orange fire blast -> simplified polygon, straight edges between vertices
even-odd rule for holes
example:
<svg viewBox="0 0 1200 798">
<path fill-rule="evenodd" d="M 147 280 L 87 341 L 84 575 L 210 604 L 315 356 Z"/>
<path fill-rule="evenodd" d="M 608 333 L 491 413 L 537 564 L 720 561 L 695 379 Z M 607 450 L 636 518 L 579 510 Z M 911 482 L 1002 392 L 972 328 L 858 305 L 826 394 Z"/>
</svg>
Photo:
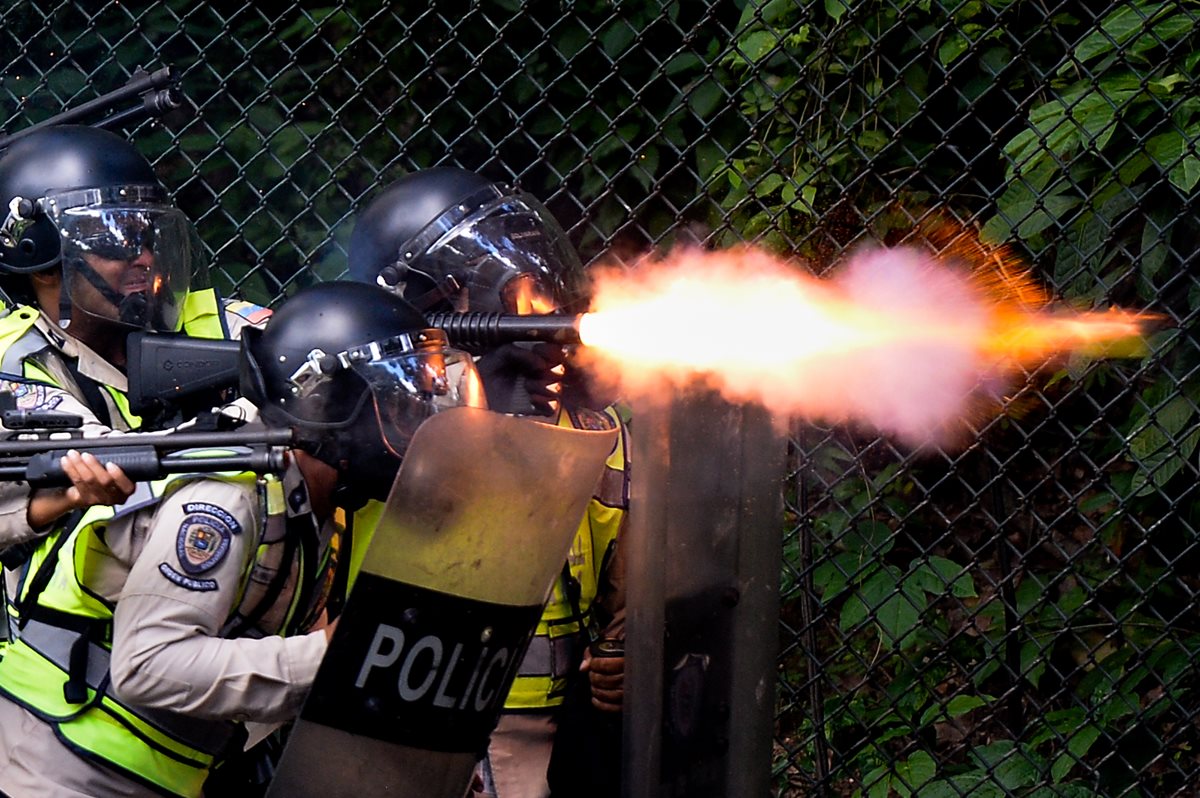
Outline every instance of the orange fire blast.
<svg viewBox="0 0 1200 798">
<path fill-rule="evenodd" d="M 830 280 L 817 280 L 786 262 L 752 249 L 719 252 L 685 251 L 630 272 L 606 270 L 597 277 L 591 311 L 582 317 L 580 331 L 601 376 L 614 375 L 626 397 L 662 395 L 664 380 L 676 386 L 702 380 L 731 400 L 761 402 L 781 419 L 798 416 L 867 423 L 913 444 L 944 443 L 983 402 L 998 403 L 1018 368 L 1037 366 L 1056 353 L 1085 350 L 1092 354 L 1115 354 L 1114 346 L 1140 344 L 1149 316 L 1123 311 L 1077 312 L 1054 306 L 1027 274 L 1001 253 L 963 263 L 962 252 L 946 251 L 940 260 L 917 248 L 869 250 L 854 257 Z"/>
</svg>

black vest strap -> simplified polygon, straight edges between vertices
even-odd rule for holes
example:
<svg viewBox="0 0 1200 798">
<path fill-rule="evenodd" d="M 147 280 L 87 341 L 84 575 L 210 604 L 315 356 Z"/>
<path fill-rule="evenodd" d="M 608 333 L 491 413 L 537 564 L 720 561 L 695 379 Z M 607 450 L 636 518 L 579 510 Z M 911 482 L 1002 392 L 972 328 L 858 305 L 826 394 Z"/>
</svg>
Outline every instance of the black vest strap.
<svg viewBox="0 0 1200 798">
<path fill-rule="evenodd" d="M 336 559 L 334 577 L 326 604 L 329 621 L 337 618 L 345 604 L 353 541 L 354 519 L 354 513 L 346 510 L 346 525 L 340 536 Z"/>
<path fill-rule="evenodd" d="M 111 429 L 113 425 L 107 402 L 105 401 L 100 383 L 80 372 L 76 358 L 62 357 L 63 362 L 83 394 L 85 402 L 103 425 Z"/>
<path fill-rule="evenodd" d="M 236 638 L 243 635 L 260 621 L 279 598 L 291 573 L 297 547 L 295 537 L 289 529 L 285 534 L 282 554 L 279 565 L 259 602 L 225 635 L 229 638 Z"/>
<path fill-rule="evenodd" d="M 57 536 L 45 558 L 31 578 L 23 596 L 19 595 L 14 602 L 20 616 L 17 628 L 23 628 L 32 611 L 37 607 L 39 597 L 48 585 L 56 566 L 59 553 L 82 517 L 83 510 L 75 510 L 67 515 L 51 534 Z"/>
<path fill-rule="evenodd" d="M 579 632 L 585 636 L 587 643 L 591 643 L 593 638 L 592 631 L 585 623 L 585 618 L 581 610 L 581 584 L 570 571 L 569 562 L 564 562 L 562 573 L 563 586 L 573 614 L 572 620 L 578 624 Z"/>
</svg>

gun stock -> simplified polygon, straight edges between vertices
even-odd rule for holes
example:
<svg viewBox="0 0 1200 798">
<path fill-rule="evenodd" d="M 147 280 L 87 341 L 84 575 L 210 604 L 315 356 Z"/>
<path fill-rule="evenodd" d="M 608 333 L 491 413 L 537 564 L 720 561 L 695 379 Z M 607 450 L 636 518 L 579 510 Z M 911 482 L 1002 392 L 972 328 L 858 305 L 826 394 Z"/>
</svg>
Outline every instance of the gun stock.
<svg viewBox="0 0 1200 798">
<path fill-rule="evenodd" d="M 127 370 L 129 378 L 128 396 L 131 410 L 138 415 L 160 414 L 169 408 L 177 409 L 188 415 L 210 409 L 228 399 L 227 391 L 237 385 L 240 357 L 240 342 L 232 340 L 194 338 L 179 334 L 148 333 L 140 332 L 129 335 L 127 343 Z"/>
</svg>

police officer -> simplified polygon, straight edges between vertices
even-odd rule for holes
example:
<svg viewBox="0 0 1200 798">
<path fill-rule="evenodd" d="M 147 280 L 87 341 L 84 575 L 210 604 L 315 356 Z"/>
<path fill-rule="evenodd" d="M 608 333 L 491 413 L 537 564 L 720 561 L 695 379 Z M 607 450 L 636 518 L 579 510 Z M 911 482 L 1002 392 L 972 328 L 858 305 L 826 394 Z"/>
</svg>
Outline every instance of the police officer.
<svg viewBox="0 0 1200 798">
<path fill-rule="evenodd" d="M 548 795 L 547 770 L 555 742 L 565 700 L 581 668 L 590 682 L 592 705 L 610 714 L 621 711 L 623 656 L 591 657 L 589 642 L 607 640 L 609 654 L 619 651 L 612 639 L 622 637 L 624 599 L 618 534 L 625 522 L 628 505 L 627 430 L 616 405 L 596 411 L 569 397 L 559 402 L 563 354 L 560 346 L 509 344 L 480 356 L 478 366 L 491 409 L 520 414 L 548 414 L 561 427 L 622 429 L 617 446 L 608 459 L 603 480 L 588 509 L 508 697 L 482 771 L 485 792 L 504 798 L 540 798 Z M 438 168 L 414 172 L 386 188 L 361 214 L 351 238 L 348 265 L 352 278 L 389 287 L 423 309 L 434 311 L 479 311 L 524 314 L 568 310 L 582 291 L 584 269 L 558 222 L 536 199 L 463 169 Z M 583 779 L 567 787 L 568 794 L 583 795 Z M 619 774 L 619 762 L 606 762 L 605 772 Z"/>
<path fill-rule="evenodd" d="M 327 645 L 329 608 L 344 583 L 344 554 L 331 545 L 337 532 L 329 522 L 334 506 L 385 498 L 413 432 L 429 415 L 482 397 L 470 357 L 447 348 L 441 331 L 425 329 L 424 317 L 410 305 L 384 290 L 356 283 L 325 283 L 298 293 L 281 308 L 265 331 L 246 331 L 242 391 L 260 407 L 266 425 L 292 428 L 296 437 L 289 470 L 278 479 L 244 474 L 180 477 L 145 485 L 123 507 L 92 507 L 78 526 L 38 562 L 22 589 L 21 634 L 0 664 L 0 792 L 13 796 L 199 795 L 211 765 L 243 742 L 243 722 L 280 722 L 297 714 Z"/>
<path fill-rule="evenodd" d="M 83 417 L 85 435 L 137 428 L 143 421 L 131 412 L 126 398 L 125 349 L 127 335 L 136 330 L 177 331 L 208 338 L 235 337 L 247 324 L 262 324 L 269 312 L 248 303 L 220 303 L 207 282 L 207 268 L 194 231 L 184 215 L 169 204 L 150 164 L 126 141 L 106 131 L 79 125 L 43 129 L 14 143 L 0 158 L 0 285 L 0 389 L 12 392 L 20 409 L 69 412 Z M 74 483 L 70 488 L 39 491 L 31 496 L 27 486 L 9 483 L 0 488 L 0 550 L 46 533 L 52 521 L 73 510 L 125 500 L 134 487 L 116 467 L 105 467 L 89 455 L 70 454 L 66 468 Z"/>
</svg>

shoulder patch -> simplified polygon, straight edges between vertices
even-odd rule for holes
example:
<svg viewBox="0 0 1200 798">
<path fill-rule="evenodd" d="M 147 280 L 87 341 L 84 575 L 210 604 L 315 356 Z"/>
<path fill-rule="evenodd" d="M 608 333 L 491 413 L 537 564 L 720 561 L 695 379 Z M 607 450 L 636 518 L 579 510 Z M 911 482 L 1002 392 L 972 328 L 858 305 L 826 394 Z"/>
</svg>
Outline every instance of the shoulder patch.
<svg viewBox="0 0 1200 798">
<path fill-rule="evenodd" d="M 184 512 L 188 514 L 205 514 L 213 516 L 229 527 L 232 535 L 241 534 L 242 530 L 240 524 L 232 514 L 220 506 L 205 502 L 188 502 L 183 505 Z"/>
<path fill-rule="evenodd" d="M 581 407 L 570 409 L 572 425 L 575 429 L 591 431 L 605 431 L 613 429 L 615 425 L 612 419 L 603 412 Z"/>
<path fill-rule="evenodd" d="M 2 389 L 12 392 L 17 408 L 25 410 L 35 410 L 44 411 L 56 409 L 63 400 L 61 389 L 54 389 L 47 385 L 27 382 L 5 381 Z"/>
<path fill-rule="evenodd" d="M 241 527 L 233 516 L 222 508 L 208 503 L 193 502 L 184 505 L 185 516 L 178 530 L 176 544 L 176 555 L 183 572 L 193 576 L 204 573 L 216 567 L 227 555 L 233 535 L 241 533 Z"/>
</svg>

